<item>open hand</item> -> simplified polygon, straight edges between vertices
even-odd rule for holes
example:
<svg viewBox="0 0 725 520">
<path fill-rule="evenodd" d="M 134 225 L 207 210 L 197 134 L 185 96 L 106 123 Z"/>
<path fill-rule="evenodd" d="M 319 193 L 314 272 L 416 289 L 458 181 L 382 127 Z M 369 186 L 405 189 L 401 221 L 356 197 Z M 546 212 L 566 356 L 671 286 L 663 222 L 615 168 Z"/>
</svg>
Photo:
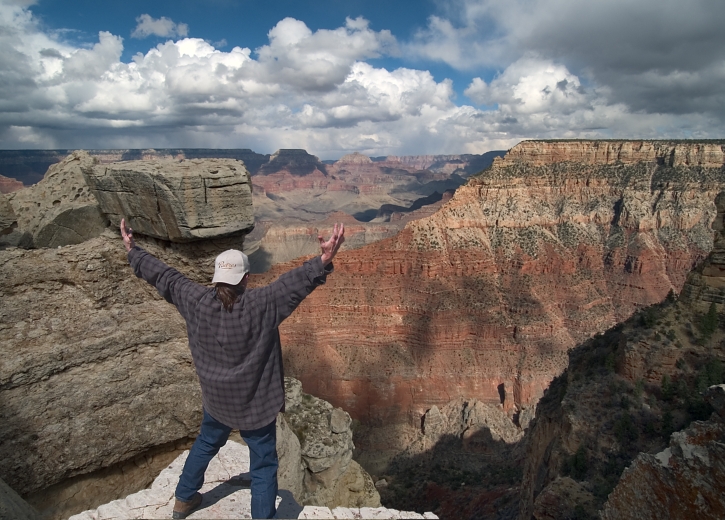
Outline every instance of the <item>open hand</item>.
<svg viewBox="0 0 725 520">
<path fill-rule="evenodd" d="M 132 229 L 126 226 L 125 220 L 123 217 L 121 220 L 120 229 L 124 244 L 125 247 L 128 253 L 135 245 L 135 242 L 132 235 Z"/>
<path fill-rule="evenodd" d="M 321 259 L 324 266 L 328 265 L 336 255 L 340 247 L 344 241 L 344 223 L 336 224 L 335 222 L 332 235 L 326 242 L 321 234 L 318 238 L 322 252 Z"/>
</svg>

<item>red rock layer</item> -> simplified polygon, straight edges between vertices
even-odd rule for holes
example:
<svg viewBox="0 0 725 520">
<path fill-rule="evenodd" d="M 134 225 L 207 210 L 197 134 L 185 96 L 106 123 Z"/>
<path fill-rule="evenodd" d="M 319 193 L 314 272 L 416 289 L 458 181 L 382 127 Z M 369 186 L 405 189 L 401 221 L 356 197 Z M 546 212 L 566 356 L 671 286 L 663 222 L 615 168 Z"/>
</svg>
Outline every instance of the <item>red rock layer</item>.
<svg viewBox="0 0 725 520">
<path fill-rule="evenodd" d="M 0 193 L 6 194 L 21 190 L 24 186 L 22 182 L 15 179 L 7 177 L 0 175 Z"/>
<path fill-rule="evenodd" d="M 671 290 L 679 291 L 690 268 L 713 247 L 709 226 L 715 215 L 714 199 L 723 182 L 721 168 L 692 176 L 690 169 L 650 163 L 591 165 L 571 161 L 542 166 L 527 164 L 526 154 L 516 146 L 506 160 L 498 161 L 488 173 L 458 190 L 453 198 L 431 217 L 412 222 L 395 237 L 339 255 L 327 284 L 315 291 L 281 327 L 287 374 L 299 378 L 307 391 L 349 411 L 354 417 L 371 424 L 406 423 L 419 426 L 424 410 L 460 397 L 500 403 L 510 412 L 535 404 L 552 378 L 566 366 L 568 348 L 630 315 L 637 307 L 660 301 Z M 288 267 L 287 263 L 254 281 L 261 284 Z M 519 145 L 544 150 L 541 143 Z"/>
</svg>

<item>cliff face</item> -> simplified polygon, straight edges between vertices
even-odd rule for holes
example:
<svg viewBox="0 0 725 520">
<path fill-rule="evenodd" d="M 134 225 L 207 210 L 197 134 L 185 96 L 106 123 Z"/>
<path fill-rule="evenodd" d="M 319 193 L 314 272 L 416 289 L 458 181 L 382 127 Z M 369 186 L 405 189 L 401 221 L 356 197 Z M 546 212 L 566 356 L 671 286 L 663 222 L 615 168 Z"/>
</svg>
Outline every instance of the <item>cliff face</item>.
<svg viewBox="0 0 725 520">
<path fill-rule="evenodd" d="M 662 300 L 672 290 L 679 293 L 689 269 L 713 247 L 710 224 L 715 216 L 714 198 L 725 182 L 725 168 L 711 145 L 654 143 L 524 142 L 456 192 L 453 198 L 431 217 L 412 222 L 395 237 L 340 255 L 327 285 L 317 290 L 281 328 L 288 373 L 302 380 L 306 390 L 350 411 L 358 420 L 379 426 L 409 425 L 418 429 L 425 410 L 460 397 L 501 404 L 510 415 L 526 417 L 554 376 L 566 367 L 568 348 L 630 316 L 638 307 Z M 398 432 L 363 444 L 366 449 L 400 448 L 411 440 Z M 621 150 L 653 148 L 655 152 L 642 155 L 646 160 L 612 160 L 601 148 Z M 259 279 L 260 283 L 282 271 L 286 265 Z M 707 148 L 706 160 L 691 160 Z"/>
<path fill-rule="evenodd" d="M 643 309 L 625 322 L 571 350 L 568 370 L 554 381 L 536 407 L 536 417 L 528 432 L 519 519 L 563 517 L 581 507 L 592 515 L 604 507 L 603 518 L 718 518 L 722 516 L 723 446 L 723 364 L 725 360 L 722 305 L 725 293 L 725 243 L 722 232 L 725 215 L 725 194 L 716 196 L 715 240 L 712 252 L 688 275 L 679 299 L 671 295 L 662 303 Z M 722 385 L 710 388 L 710 395 L 703 396 L 710 385 Z"/>
<path fill-rule="evenodd" d="M 18 190 L 23 188 L 23 183 L 13 178 L 6 177 L 0 174 L 0 193 L 6 194 L 11 193 Z"/>
</svg>

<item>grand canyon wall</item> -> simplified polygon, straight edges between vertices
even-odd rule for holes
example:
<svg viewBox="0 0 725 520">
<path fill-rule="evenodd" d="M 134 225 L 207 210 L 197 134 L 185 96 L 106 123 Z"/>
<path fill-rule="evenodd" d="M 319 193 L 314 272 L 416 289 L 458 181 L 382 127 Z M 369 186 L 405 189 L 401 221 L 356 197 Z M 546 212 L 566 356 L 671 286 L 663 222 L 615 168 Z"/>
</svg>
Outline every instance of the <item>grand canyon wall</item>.
<svg viewBox="0 0 725 520">
<path fill-rule="evenodd" d="M 410 440 L 397 426 L 406 424 L 419 430 L 422 415 L 430 408 L 460 397 L 501 404 L 514 420 L 526 418 L 548 384 L 567 365 L 567 351 L 582 340 L 621 321 L 638 308 L 662 300 L 670 291 L 679 292 L 690 269 L 711 250 L 713 241 L 710 226 L 716 212 L 714 199 L 725 184 L 723 144 L 616 141 L 522 142 L 482 174 L 471 179 L 435 215 L 410 223 L 395 237 L 337 256 L 334 275 L 281 326 L 287 372 L 301 380 L 307 391 L 345 408 L 357 419 L 377 427 L 376 433 L 361 441 L 369 453 L 400 449 Z M 256 281 L 264 283 L 289 266 L 280 266 Z"/>
</svg>

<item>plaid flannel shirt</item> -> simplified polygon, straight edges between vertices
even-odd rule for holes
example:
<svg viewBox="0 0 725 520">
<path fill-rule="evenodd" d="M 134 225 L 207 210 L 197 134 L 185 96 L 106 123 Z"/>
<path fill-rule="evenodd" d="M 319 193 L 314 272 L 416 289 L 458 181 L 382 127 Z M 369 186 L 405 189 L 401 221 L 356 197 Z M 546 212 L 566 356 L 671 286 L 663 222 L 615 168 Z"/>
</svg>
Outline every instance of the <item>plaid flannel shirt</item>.
<svg viewBox="0 0 725 520">
<path fill-rule="evenodd" d="M 134 247 L 128 254 L 129 261 L 136 275 L 155 287 L 163 298 L 175 306 L 186 322 L 190 350 L 201 385 L 203 406 L 212 417 L 230 427 L 245 430 L 258 429 L 272 422 L 284 407 L 284 379 L 280 339 L 278 327 L 311 291 L 325 282 L 327 274 L 332 273 L 332 263 L 325 267 L 319 256 L 284 274 L 267 286 L 245 290 L 229 312 L 224 309 L 213 288 L 197 284 L 139 247 Z"/>
</svg>

